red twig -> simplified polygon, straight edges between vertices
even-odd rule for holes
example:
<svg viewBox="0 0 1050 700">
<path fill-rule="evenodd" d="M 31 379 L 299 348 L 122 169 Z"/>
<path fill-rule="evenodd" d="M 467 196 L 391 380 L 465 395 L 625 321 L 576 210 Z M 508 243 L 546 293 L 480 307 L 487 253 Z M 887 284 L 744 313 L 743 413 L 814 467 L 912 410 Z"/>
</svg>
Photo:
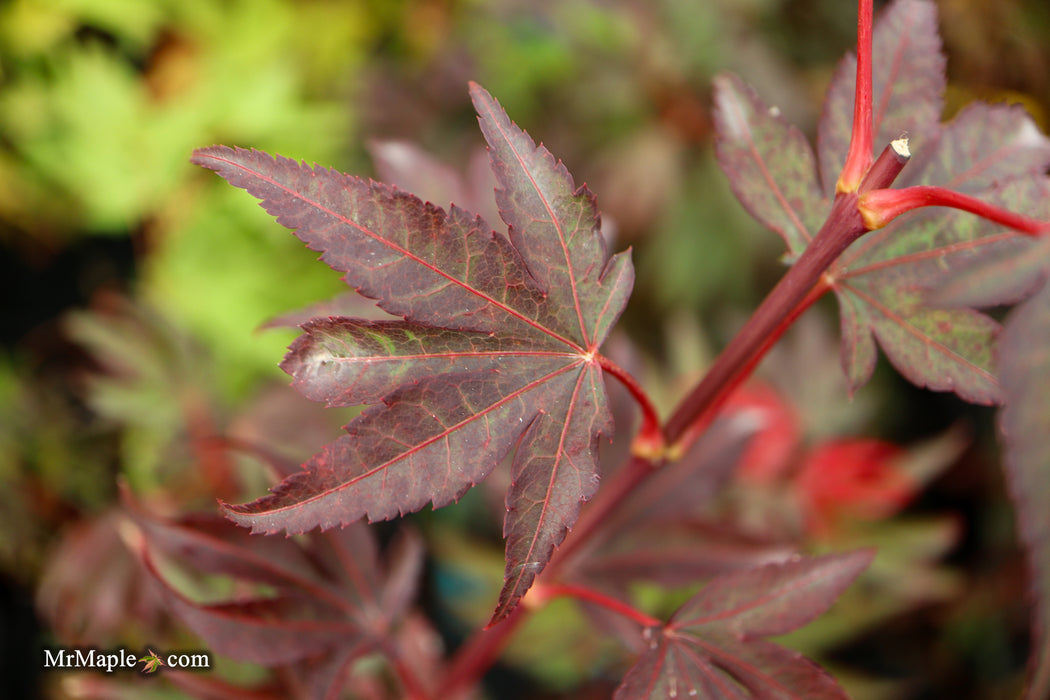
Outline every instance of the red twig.
<svg viewBox="0 0 1050 700">
<path fill-rule="evenodd" d="M 710 372 L 705 377 L 711 376 L 710 387 L 706 405 L 675 441 L 674 448 L 669 456 L 675 458 L 683 454 L 694 441 L 701 436 L 706 429 L 717 416 L 723 405 L 737 387 L 747 379 L 772 347 L 793 323 L 830 288 L 822 277 L 799 302 L 783 316 L 774 328 L 764 335 L 755 333 L 761 340 L 746 353 L 750 356 L 730 373 L 722 377 L 714 376 Z M 703 383 L 696 388 L 698 392 Z"/>
</svg>

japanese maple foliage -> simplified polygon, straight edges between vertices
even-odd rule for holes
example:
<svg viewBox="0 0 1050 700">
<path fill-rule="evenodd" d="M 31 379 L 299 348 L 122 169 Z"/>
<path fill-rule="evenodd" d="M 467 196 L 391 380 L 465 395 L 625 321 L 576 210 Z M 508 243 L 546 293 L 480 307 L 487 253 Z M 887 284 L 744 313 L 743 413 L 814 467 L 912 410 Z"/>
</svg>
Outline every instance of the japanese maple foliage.
<svg viewBox="0 0 1050 700">
<path fill-rule="evenodd" d="M 869 380 L 876 361 L 875 338 L 900 372 L 915 384 L 939 390 L 952 390 L 971 402 L 992 403 L 1002 399 L 993 366 L 993 340 L 1000 327 L 987 316 L 967 308 L 936 308 L 922 297 L 932 278 L 963 265 L 975 256 L 996 254 L 996 249 L 1025 243 L 1025 237 L 962 214 L 927 211 L 869 234 L 836 261 L 823 280 L 839 297 L 843 331 L 843 364 L 854 390 Z M 949 184 L 954 191 L 975 195 L 989 202 L 1016 207 L 1031 199 L 1019 197 L 1014 184 L 1040 175 L 1050 163 L 1050 141 L 1040 134 L 1029 116 L 1015 106 L 975 104 L 944 126 L 939 123 L 945 86 L 943 57 L 940 52 L 933 4 L 908 0 L 890 5 L 874 30 L 875 54 L 887 58 L 874 64 L 875 143 L 885 146 L 905 133 L 916 156 L 898 179 L 903 184 Z M 716 115 L 719 126 L 719 155 L 734 190 L 751 213 L 785 239 L 790 257 L 798 257 L 823 225 L 849 143 L 856 59 L 842 63 L 829 92 L 819 127 L 816 158 L 801 135 L 736 78 L 728 76 L 716 83 Z"/>
<path fill-rule="evenodd" d="M 154 580 L 169 609 L 205 641 L 210 649 L 225 656 L 268 666 L 284 665 L 304 684 L 310 697 L 335 697 L 344 688 L 345 667 L 362 657 L 388 646 L 389 629 L 404 617 L 414 598 L 423 556 L 419 537 L 406 533 L 385 564 L 380 562 L 375 535 L 362 523 L 326 533 L 315 533 L 300 541 L 287 538 L 252 538 L 247 531 L 216 515 L 189 515 L 176 520 L 156 516 L 125 492 L 124 502 L 143 535 L 135 544 L 137 553 Z M 199 602 L 172 585 L 161 564 L 164 557 L 191 561 L 198 572 L 228 577 L 255 586 L 265 584 L 270 590 L 217 602 Z M 417 682 L 414 673 L 403 672 L 400 678 L 411 687 Z M 406 662 L 393 654 L 394 663 Z"/>
<path fill-rule="evenodd" d="M 469 87 L 489 153 L 502 229 L 454 204 L 444 209 L 395 187 L 251 150 L 215 146 L 198 150 L 192 160 L 246 191 L 391 319 L 320 316 L 306 322 L 281 365 L 303 395 L 331 406 L 366 406 L 336 439 L 262 497 L 243 505 L 221 504 L 228 519 L 257 533 L 311 534 L 307 540 L 251 538 L 230 524 L 158 520 L 128 501 L 144 537 L 137 551 L 173 610 L 218 651 L 298 673 L 316 696 L 340 693 L 350 662 L 371 651 L 385 656 L 404 691 L 418 699 L 453 697 L 475 686 L 525 618 L 554 597 L 573 596 L 640 655 L 616 692 L 616 698 L 842 698 L 846 692 L 816 663 L 764 639 L 800 628 L 824 612 L 874 558 L 870 550 L 805 557 L 803 542 L 759 536 L 719 519 L 718 500 L 755 429 L 718 412 L 795 319 L 829 290 L 838 297 L 842 326 L 841 359 L 852 392 L 872 376 L 878 346 L 910 382 L 982 404 L 1002 403 L 1010 482 L 1032 561 L 1036 613 L 1031 699 L 1050 689 L 1050 569 L 1045 512 L 1047 355 L 1047 250 L 1050 143 L 1019 108 L 976 104 L 941 125 L 945 79 L 934 5 L 923 0 L 895 0 L 874 24 L 871 0 L 859 0 L 857 55 L 844 59 L 832 81 L 813 150 L 801 133 L 735 75 L 716 79 L 714 101 L 718 158 L 743 206 L 785 240 L 789 270 L 699 381 L 662 422 L 639 382 L 600 352 L 631 293 L 634 272 L 628 251 L 608 256 L 594 195 L 576 184 L 564 165 L 515 125 L 486 90 Z M 362 524 L 456 501 L 509 457 L 511 474 L 506 495 L 504 582 L 488 629 L 469 638 L 430 684 L 404 665 L 404 649 L 384 636 L 406 620 L 420 555 L 411 540 L 385 571 Z M 830 442 L 811 453 L 797 482 L 819 530 L 828 528 L 843 497 L 870 517 L 886 517 L 905 503 L 917 486 L 892 468 L 902 450 L 879 441 Z M 269 585 L 277 594 L 210 605 L 194 602 L 169 584 L 155 553 L 183 554 L 204 571 Z M 614 432 L 604 374 L 621 380 L 642 411 L 638 434 L 599 492 L 598 442 Z M 709 580 L 664 622 L 628 603 L 632 584 L 687 585 Z M 999 324 L 978 307 L 1024 300 L 1008 319 L 997 369 Z M 746 470 L 771 481 L 780 474 L 768 464 Z M 247 632 L 282 635 L 279 644 L 243 637 Z"/>
<path fill-rule="evenodd" d="M 871 562 L 872 552 L 860 551 L 845 555 L 837 555 L 760 567 L 746 572 L 716 578 L 678 609 L 668 623 L 658 630 L 647 629 L 648 648 L 629 672 L 614 697 L 618 699 L 694 697 L 713 698 L 846 698 L 845 693 L 828 673 L 802 656 L 765 641 L 761 638 L 781 634 L 804 625 L 825 611 L 838 596 Z"/>
<path fill-rule="evenodd" d="M 634 279 L 628 254 L 607 258 L 593 195 L 576 187 L 565 167 L 514 125 L 486 91 L 472 87 L 498 184 L 497 198 L 509 235 L 497 233 L 477 216 L 453 206 L 446 212 L 395 188 L 255 152 L 221 147 L 199 150 L 193 159 L 260 198 L 264 207 L 345 276 L 347 283 L 402 320 L 369 322 L 345 318 L 319 320 L 308 325 L 282 365 L 305 395 L 333 406 L 377 404 L 346 426 L 348 435 L 331 444 L 266 497 L 247 505 L 225 507 L 232 519 L 259 532 L 302 532 L 356 521 L 388 519 L 433 503 L 436 508 L 456 500 L 513 451 L 513 485 L 508 494 L 506 582 L 494 620 L 504 617 L 526 591 L 597 486 L 597 439 L 612 432 L 597 350 L 624 307 Z"/>
<path fill-rule="evenodd" d="M 971 402 L 1007 404 L 1001 419 L 1007 448 L 1007 472 L 1018 507 L 1021 533 L 1029 547 L 1034 577 L 1034 678 L 1028 697 L 1042 697 L 1050 688 L 1050 619 L 1047 612 L 1047 570 L 1045 506 L 1035 506 L 1046 480 L 1044 415 L 1033 407 L 1045 393 L 1046 361 L 1033 349 L 1041 346 L 1038 296 L 1020 306 L 1001 347 L 1002 382 L 995 364 L 1000 325 L 975 307 L 1016 302 L 1039 287 L 1046 274 L 1046 244 L 1031 237 L 1047 234 L 1050 142 L 1018 106 L 972 104 L 947 124 L 940 124 L 945 80 L 934 4 L 917 0 L 899 0 L 889 6 L 874 26 L 872 45 L 864 41 L 870 2 L 861 2 L 858 55 L 846 58 L 833 80 L 819 126 L 816 159 L 801 135 L 738 79 L 726 76 L 715 86 L 720 159 L 738 197 L 754 216 L 785 238 L 790 259 L 808 247 L 823 219 L 818 212 L 856 191 L 865 229 L 875 229 L 841 255 L 817 283 L 817 293 L 832 289 L 839 299 L 842 324 L 842 364 L 854 390 L 870 378 L 876 360 L 875 339 L 900 373 L 919 386 L 952 391 Z M 876 168 L 871 149 L 907 137 L 892 176 L 880 183 L 869 180 Z M 959 211 L 925 209 L 905 218 L 900 215 L 924 207 L 949 207 Z M 955 291 L 931 292 L 945 284 Z M 1032 217 L 1013 213 L 1027 209 Z M 887 189 L 895 181 L 904 187 Z"/>
</svg>

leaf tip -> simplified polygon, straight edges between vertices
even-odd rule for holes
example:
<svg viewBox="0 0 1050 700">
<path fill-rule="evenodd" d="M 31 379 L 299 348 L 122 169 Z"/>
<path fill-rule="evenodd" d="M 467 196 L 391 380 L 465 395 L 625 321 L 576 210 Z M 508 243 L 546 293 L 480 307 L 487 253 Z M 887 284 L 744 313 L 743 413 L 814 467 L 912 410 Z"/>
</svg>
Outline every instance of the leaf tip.
<svg viewBox="0 0 1050 700">
<path fill-rule="evenodd" d="M 475 81 L 472 80 L 468 82 L 468 91 L 472 101 L 480 113 L 481 104 L 495 101 L 491 94 L 485 88 Z"/>
<path fill-rule="evenodd" d="M 193 164 L 204 167 L 210 167 L 207 163 L 220 153 L 232 153 L 236 149 L 220 144 L 214 144 L 206 147 L 200 147 L 193 149 L 189 160 Z"/>
<path fill-rule="evenodd" d="M 248 528 L 252 534 L 259 534 L 270 535 L 275 534 L 283 528 L 274 522 L 268 523 L 259 517 L 260 514 L 249 511 L 250 504 L 232 504 L 217 498 L 218 504 L 223 516 L 238 526 Z M 287 530 L 286 534 L 296 534 Z"/>
</svg>

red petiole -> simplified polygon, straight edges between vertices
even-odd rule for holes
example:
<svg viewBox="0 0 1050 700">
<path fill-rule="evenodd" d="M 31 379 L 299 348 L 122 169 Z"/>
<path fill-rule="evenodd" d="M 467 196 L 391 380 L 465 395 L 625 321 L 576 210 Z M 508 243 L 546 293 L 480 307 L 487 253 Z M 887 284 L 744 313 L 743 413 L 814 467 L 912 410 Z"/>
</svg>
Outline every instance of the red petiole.
<svg viewBox="0 0 1050 700">
<path fill-rule="evenodd" d="M 534 596 L 539 602 L 544 603 L 558 597 L 570 597 L 589 602 L 605 608 L 634 621 L 643 627 L 653 627 L 662 625 L 663 621 L 648 615 L 617 599 L 585 586 L 561 583 L 538 584 L 529 595 Z"/>
<path fill-rule="evenodd" d="M 1039 235 L 1050 233 L 1050 222 L 1041 221 L 1012 212 L 967 195 L 944 188 L 931 186 L 914 186 L 898 190 L 890 189 L 878 189 L 862 194 L 858 203 L 861 214 L 870 229 L 881 228 L 898 216 L 914 209 L 931 206 L 947 207 L 965 211 L 1029 235 Z"/>
<path fill-rule="evenodd" d="M 873 161 L 872 107 L 873 103 L 872 72 L 873 0 L 858 0 L 858 30 L 856 84 L 853 120 L 850 144 L 845 164 L 838 181 L 836 189 L 838 193 L 856 192 Z"/>
</svg>

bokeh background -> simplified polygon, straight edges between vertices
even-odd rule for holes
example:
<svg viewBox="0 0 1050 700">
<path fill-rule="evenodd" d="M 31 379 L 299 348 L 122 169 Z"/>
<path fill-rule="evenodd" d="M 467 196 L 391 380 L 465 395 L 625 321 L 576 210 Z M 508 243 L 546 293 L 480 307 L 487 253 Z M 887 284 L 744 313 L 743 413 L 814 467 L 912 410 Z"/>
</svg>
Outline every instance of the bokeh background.
<svg viewBox="0 0 1050 700">
<path fill-rule="evenodd" d="M 614 248 L 633 246 L 639 280 L 617 342 L 665 407 L 690 373 L 698 372 L 781 273 L 781 242 L 742 213 L 714 162 L 709 95 L 712 77 L 724 69 L 741 73 L 764 97 L 812 137 L 824 90 L 841 54 L 853 47 L 856 4 L 842 0 L 5 0 L 0 6 L 0 684 L 20 697 L 84 697 L 107 692 L 39 673 L 39 644 L 133 645 L 157 638 L 170 622 L 154 616 L 119 538 L 114 513 L 118 476 L 139 492 L 182 506 L 208 506 L 216 496 L 260 492 L 267 482 L 227 456 L 229 441 L 258 439 L 291 459 L 302 459 L 334 435 L 341 421 L 297 397 L 276 365 L 295 331 L 259 328 L 271 319 L 340 293 L 339 279 L 242 193 L 187 162 L 193 148 L 214 143 L 251 146 L 370 177 L 392 141 L 422 149 L 472 182 L 482 141 L 467 97 L 467 80 L 477 80 L 500 100 L 510 115 L 596 192 Z M 836 375 L 835 308 L 823 305 L 762 371 L 767 380 L 797 405 L 812 440 L 846 430 L 906 444 L 966 432 L 968 447 L 953 454 L 910 510 L 917 521 L 884 529 L 887 547 L 914 538 L 904 559 L 921 580 L 830 661 L 856 670 L 857 697 L 903 697 L 1015 697 L 1028 643 L 1022 568 L 996 457 L 992 412 L 909 388 L 886 368 L 848 407 Z M 948 115 L 973 98 L 1022 102 L 1046 131 L 1050 105 L 1050 6 L 1044 0 L 938 1 L 949 72 Z M 590 670 L 533 658 L 528 697 L 577 697 Z M 466 527 L 464 514 L 447 517 L 446 528 Z M 157 682 L 147 692 L 170 693 Z"/>
</svg>

